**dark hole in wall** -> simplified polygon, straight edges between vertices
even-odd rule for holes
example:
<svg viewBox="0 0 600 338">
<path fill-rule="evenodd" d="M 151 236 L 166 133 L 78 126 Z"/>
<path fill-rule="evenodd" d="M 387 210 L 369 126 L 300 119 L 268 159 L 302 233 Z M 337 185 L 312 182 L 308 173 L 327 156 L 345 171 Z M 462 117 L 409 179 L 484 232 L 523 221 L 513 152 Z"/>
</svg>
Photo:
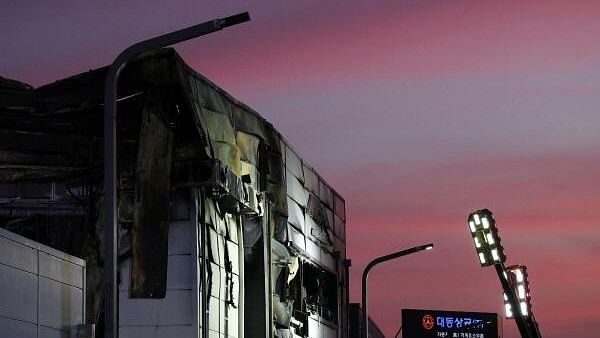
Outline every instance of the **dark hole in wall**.
<svg viewBox="0 0 600 338">
<path fill-rule="evenodd" d="M 307 311 L 318 314 L 323 318 L 332 322 L 337 322 L 338 301 L 337 282 L 337 277 L 332 273 L 307 262 L 302 263 L 303 277 L 303 287 L 306 294 L 305 298 Z"/>
<path fill-rule="evenodd" d="M 244 318 L 244 332 L 247 337 L 264 337 L 268 336 L 267 316 L 267 294 L 265 293 L 267 285 L 265 259 L 265 250 L 263 232 L 263 223 L 262 218 L 254 217 L 243 217 L 242 222 L 244 241 L 244 287 L 246 291 L 244 294 L 245 299 Z"/>
<path fill-rule="evenodd" d="M 0 223 L 8 230 L 35 241 L 77 257 L 82 257 L 82 248 L 81 244 L 84 239 L 84 232 L 85 218 L 82 216 L 60 215 L 42 215 L 38 214 L 25 217 L 12 218 L 12 217 L 0 216 Z"/>
</svg>

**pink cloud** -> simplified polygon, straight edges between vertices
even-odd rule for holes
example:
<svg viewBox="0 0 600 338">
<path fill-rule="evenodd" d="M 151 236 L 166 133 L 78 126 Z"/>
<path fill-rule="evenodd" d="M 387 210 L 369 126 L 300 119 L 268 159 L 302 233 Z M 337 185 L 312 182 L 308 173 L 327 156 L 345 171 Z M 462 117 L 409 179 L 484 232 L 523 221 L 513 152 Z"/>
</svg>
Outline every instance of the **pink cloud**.
<svg viewBox="0 0 600 338">
<path fill-rule="evenodd" d="M 592 1 L 565 2 L 548 0 L 542 4 L 531 1 L 512 1 L 494 2 L 462 1 L 458 2 L 431 2 L 415 5 L 383 3 L 368 10 L 360 6 L 349 6 L 345 9 L 339 9 L 335 20 L 328 12 L 316 12 L 309 16 L 289 15 L 284 18 L 298 25 L 284 25 L 282 30 L 261 25 L 253 38 L 217 48 L 211 48 L 206 52 L 191 46 L 185 50 L 189 61 L 200 70 L 206 70 L 221 82 L 257 89 L 276 81 L 307 82 L 321 85 L 335 81 L 372 80 L 401 77 L 421 81 L 431 78 L 454 76 L 480 76 L 487 73 L 497 73 L 568 68 L 576 63 L 594 63 L 600 51 L 593 37 L 600 35 L 600 24 L 596 19 L 600 12 L 600 4 Z"/>
</svg>

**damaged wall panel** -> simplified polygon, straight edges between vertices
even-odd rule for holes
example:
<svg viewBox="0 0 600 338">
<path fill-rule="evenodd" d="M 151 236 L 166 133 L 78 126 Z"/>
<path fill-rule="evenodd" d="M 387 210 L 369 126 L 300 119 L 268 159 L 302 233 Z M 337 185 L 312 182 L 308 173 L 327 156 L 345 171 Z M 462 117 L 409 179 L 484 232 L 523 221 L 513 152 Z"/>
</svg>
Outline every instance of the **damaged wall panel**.
<svg viewBox="0 0 600 338">
<path fill-rule="evenodd" d="M 134 206 L 134 221 L 132 235 L 132 268 L 130 296 L 136 298 L 164 298 L 166 290 L 169 217 L 171 190 L 171 162 L 173 142 L 173 133 L 155 114 L 148 110 L 141 123 L 140 141 L 136 172 L 136 196 Z"/>
<path fill-rule="evenodd" d="M 121 116 L 119 122 L 119 223 L 122 228 L 120 266 L 123 279 L 120 288 L 122 338 L 151 334 L 155 337 L 177 336 L 182 337 L 267 337 L 272 331 L 275 337 L 343 337 L 347 314 L 339 309 L 346 303 L 347 283 L 343 261 L 345 257 L 345 208 L 343 199 L 309 165 L 304 162 L 274 127 L 257 113 L 190 68 L 170 49 L 143 56 L 126 68 L 119 86 Z M 36 107 L 0 108 L 0 120 L 34 134 L 41 133 L 41 139 L 58 134 L 65 139 L 56 143 L 58 152 L 31 149 L 48 145 L 24 141 L 30 149 L 0 147 L 0 158 L 19 166 L 19 170 L 0 168 L 6 182 L 35 178 L 44 182 L 68 182 L 71 187 L 85 187 L 85 199 L 67 201 L 83 210 L 86 241 L 97 249 L 102 247 L 102 203 L 102 136 L 102 85 L 107 69 L 100 69 L 38 89 L 23 88 L 23 93 L 35 96 Z M 208 179 L 208 163 L 221 163 L 226 169 L 224 176 L 228 190 L 205 185 L 200 178 Z M 261 209 L 241 208 L 236 198 L 254 192 Z M 89 302 L 97 304 L 102 292 L 96 282 L 89 290 L 93 297 Z M 272 258 L 278 253 L 289 259 L 273 271 Z M 93 278 L 97 283 L 101 274 L 101 262 L 95 261 Z M 91 252 L 86 254 L 90 262 L 99 258 Z M 97 318 L 97 306 L 93 306 L 92 317 Z M 34 163 L 44 160 L 45 170 Z M 203 261 L 202 249 L 206 249 L 207 261 Z M 208 196 L 200 198 L 202 188 Z M 207 319 L 202 311 L 208 309 Z"/>
</svg>

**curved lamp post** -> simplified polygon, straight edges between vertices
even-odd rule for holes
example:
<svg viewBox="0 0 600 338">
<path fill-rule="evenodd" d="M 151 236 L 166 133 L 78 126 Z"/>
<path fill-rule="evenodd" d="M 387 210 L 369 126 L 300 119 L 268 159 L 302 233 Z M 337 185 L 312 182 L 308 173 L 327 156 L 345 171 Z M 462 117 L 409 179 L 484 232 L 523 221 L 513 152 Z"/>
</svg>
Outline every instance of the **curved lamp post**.
<svg viewBox="0 0 600 338">
<path fill-rule="evenodd" d="M 116 124 L 117 112 L 116 102 L 117 96 L 117 85 L 120 73 L 130 61 L 142 53 L 158 49 L 218 31 L 224 28 L 245 22 L 250 20 L 249 14 L 245 12 L 237 15 L 210 21 L 139 42 L 129 47 L 119 54 L 110 67 L 105 81 L 104 98 L 104 229 L 105 233 L 104 270 L 104 288 L 105 324 L 104 329 L 106 338 L 118 338 L 118 313 L 117 260 L 118 244 L 117 240 L 118 232 L 116 183 L 117 179 L 117 128 Z"/>
<path fill-rule="evenodd" d="M 362 318 L 363 323 L 362 338 L 368 338 L 368 308 L 367 285 L 368 274 L 373 267 L 378 264 L 387 261 L 411 254 L 424 250 L 428 250 L 433 249 L 433 242 L 428 244 L 422 245 L 407 249 L 383 256 L 377 258 L 373 260 L 367 265 L 363 271 L 362 278 Z"/>
</svg>

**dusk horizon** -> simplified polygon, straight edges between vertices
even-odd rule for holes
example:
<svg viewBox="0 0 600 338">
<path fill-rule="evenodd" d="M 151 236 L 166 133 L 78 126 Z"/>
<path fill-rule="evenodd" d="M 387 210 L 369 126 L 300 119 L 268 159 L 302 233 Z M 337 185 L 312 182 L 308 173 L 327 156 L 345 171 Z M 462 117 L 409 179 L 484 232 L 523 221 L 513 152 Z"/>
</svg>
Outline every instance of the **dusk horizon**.
<svg viewBox="0 0 600 338">
<path fill-rule="evenodd" d="M 0 5 L 0 35 L 5 43 L 0 55 L 0 76 L 37 87 L 110 64 L 121 50 L 138 41 L 204 21 L 248 10 L 252 21 L 174 47 L 188 65 L 254 109 L 275 126 L 300 154 L 346 201 L 347 256 L 353 262 L 350 271 L 350 301 L 360 303 L 361 271 L 372 258 L 433 241 L 435 248 L 377 266 L 370 275 L 369 314 L 388 338 L 400 329 L 402 308 L 498 313 L 504 338 L 520 337 L 514 320 L 505 319 L 502 289 L 493 267 L 481 268 L 466 219 L 472 211 L 487 208 L 494 212 L 508 263 L 527 265 L 535 315 L 544 338 L 596 338 L 600 319 L 600 224 L 597 216 L 600 205 L 600 48 L 595 40 L 600 34 L 600 2 L 590 1 L 384 1 L 282 2 L 262 0 L 247 4 L 242 0 L 225 3 L 180 0 L 166 3 L 137 1 L 121 2 L 53 2 L 34 4 L 9 0 Z"/>
</svg>

